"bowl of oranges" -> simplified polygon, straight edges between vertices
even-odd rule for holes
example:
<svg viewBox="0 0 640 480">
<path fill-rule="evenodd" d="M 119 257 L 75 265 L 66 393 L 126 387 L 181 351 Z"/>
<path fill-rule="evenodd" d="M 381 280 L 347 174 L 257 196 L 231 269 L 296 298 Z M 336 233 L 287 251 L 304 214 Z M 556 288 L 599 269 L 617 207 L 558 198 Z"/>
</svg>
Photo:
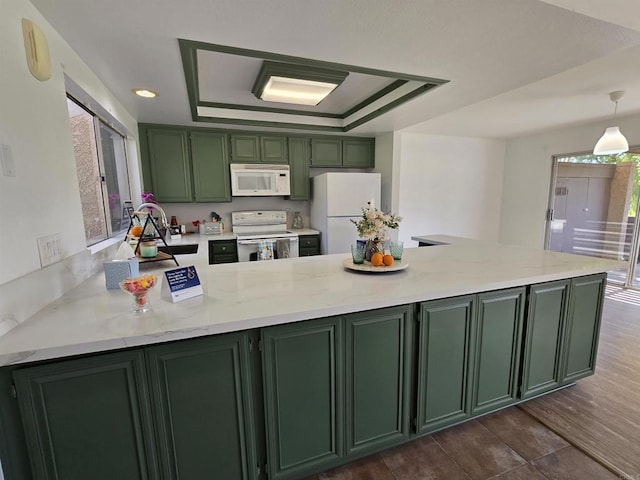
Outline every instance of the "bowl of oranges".
<svg viewBox="0 0 640 480">
<path fill-rule="evenodd" d="M 375 252 L 377 253 L 372 254 L 370 261 L 364 261 L 363 263 L 359 264 L 354 263 L 352 258 L 343 259 L 343 264 L 345 268 L 356 271 L 372 273 L 376 273 L 393 272 L 403 270 L 408 267 L 408 263 L 401 260 L 395 260 L 391 254 L 387 253 Z"/>
</svg>

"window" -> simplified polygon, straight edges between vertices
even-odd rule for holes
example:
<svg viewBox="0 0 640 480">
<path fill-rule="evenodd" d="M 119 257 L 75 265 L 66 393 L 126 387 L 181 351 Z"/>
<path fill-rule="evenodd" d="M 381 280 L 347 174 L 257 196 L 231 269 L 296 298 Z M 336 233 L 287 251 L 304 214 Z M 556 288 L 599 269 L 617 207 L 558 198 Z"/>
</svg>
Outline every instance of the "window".
<svg viewBox="0 0 640 480">
<path fill-rule="evenodd" d="M 125 200 L 129 202 L 131 197 L 129 185 L 125 144 L 125 137 L 109 126 L 97 116 L 75 101 L 72 97 L 67 97 L 67 104 L 71 123 L 76 164 L 87 245 L 91 245 L 120 233 L 128 227 L 128 217 L 123 214 Z"/>
</svg>

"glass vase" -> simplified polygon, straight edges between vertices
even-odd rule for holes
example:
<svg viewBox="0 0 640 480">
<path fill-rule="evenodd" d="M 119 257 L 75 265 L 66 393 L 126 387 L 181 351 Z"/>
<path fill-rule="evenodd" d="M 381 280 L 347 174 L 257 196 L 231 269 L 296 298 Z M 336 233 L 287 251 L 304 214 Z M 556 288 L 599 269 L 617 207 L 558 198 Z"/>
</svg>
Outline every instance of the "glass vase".
<svg viewBox="0 0 640 480">
<path fill-rule="evenodd" d="M 148 290 L 138 293 L 133 293 L 132 296 L 133 300 L 132 311 L 135 314 L 140 314 L 149 311 L 151 308 L 149 301 L 148 294 Z"/>
<path fill-rule="evenodd" d="M 373 254 L 378 253 L 384 253 L 384 241 L 379 241 L 377 238 L 372 240 L 367 240 L 365 247 L 365 260 L 370 262 Z"/>
</svg>

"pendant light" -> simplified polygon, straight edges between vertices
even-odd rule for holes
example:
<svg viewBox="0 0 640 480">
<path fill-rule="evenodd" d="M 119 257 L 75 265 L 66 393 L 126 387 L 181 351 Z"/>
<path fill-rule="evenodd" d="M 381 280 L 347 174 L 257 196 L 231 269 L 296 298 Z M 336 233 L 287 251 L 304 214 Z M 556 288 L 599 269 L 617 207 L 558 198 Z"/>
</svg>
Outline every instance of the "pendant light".
<svg viewBox="0 0 640 480">
<path fill-rule="evenodd" d="M 628 151 L 629 149 L 628 141 L 620 131 L 619 126 L 614 126 L 606 128 L 605 132 L 596 144 L 593 151 L 594 155 L 607 155 L 623 153 Z M 614 116 L 614 120 L 616 115 L 618 102 L 626 92 L 622 91 L 616 91 L 609 94 L 610 99 L 615 103 Z"/>
</svg>

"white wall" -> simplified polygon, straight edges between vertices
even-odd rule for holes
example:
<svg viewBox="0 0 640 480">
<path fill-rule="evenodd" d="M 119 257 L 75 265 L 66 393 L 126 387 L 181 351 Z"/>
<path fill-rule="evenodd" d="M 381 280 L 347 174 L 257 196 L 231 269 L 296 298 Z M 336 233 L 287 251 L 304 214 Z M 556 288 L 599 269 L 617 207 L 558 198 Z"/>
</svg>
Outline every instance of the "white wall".
<svg viewBox="0 0 640 480">
<path fill-rule="evenodd" d="M 398 169 L 399 214 L 403 217 L 398 236 L 407 245 L 417 245 L 409 237 L 422 234 L 447 234 L 493 241 L 498 241 L 505 151 L 505 142 L 501 140 L 404 133 L 395 135 L 395 141 L 399 142 L 394 161 Z"/>
<path fill-rule="evenodd" d="M 610 122 L 599 122 L 581 126 L 561 129 L 509 140 L 507 143 L 504 170 L 504 177 L 499 242 L 540 248 L 544 247 L 545 225 L 545 215 L 547 210 L 552 167 L 552 155 L 590 152 Z M 617 118 L 615 122 L 619 126 L 631 145 L 640 145 L 640 116 Z"/>
<path fill-rule="evenodd" d="M 139 171 L 137 155 L 137 122 L 115 99 L 102 83 L 27 0 L 2 1 L 0 23 L 0 143 L 10 146 L 15 165 L 16 177 L 0 176 L 0 307 L 0 335 L 40 309 L 98 270 L 110 249 L 92 255 L 86 247 L 70 125 L 66 104 L 64 73 L 100 104 L 130 132 L 127 148 L 134 174 L 133 183 L 139 197 Z M 37 81 L 29 72 L 25 57 L 21 22 L 23 17 L 31 20 L 43 30 L 51 52 L 52 78 L 44 82 Z M 36 238 L 55 233 L 60 234 L 65 260 L 41 269 Z"/>
</svg>

